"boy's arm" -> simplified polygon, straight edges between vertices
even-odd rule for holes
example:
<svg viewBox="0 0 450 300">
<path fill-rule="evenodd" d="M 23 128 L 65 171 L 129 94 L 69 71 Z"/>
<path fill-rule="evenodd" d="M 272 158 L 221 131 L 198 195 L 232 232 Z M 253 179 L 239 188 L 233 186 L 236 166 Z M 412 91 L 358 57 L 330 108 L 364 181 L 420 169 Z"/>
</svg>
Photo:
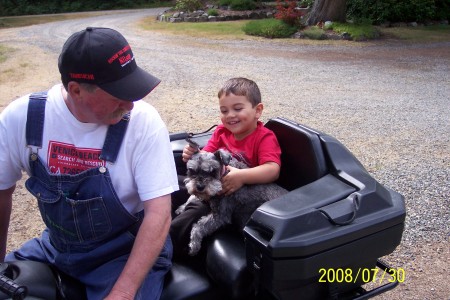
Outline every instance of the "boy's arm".
<svg viewBox="0 0 450 300">
<path fill-rule="evenodd" d="M 222 178 L 222 193 L 228 195 L 234 192 L 240 188 L 245 184 L 262 184 L 274 182 L 278 179 L 280 171 L 280 167 L 277 163 L 273 162 L 268 162 L 261 165 L 252 168 L 244 169 L 239 169 L 232 167 L 228 166 L 229 173 Z"/>
</svg>

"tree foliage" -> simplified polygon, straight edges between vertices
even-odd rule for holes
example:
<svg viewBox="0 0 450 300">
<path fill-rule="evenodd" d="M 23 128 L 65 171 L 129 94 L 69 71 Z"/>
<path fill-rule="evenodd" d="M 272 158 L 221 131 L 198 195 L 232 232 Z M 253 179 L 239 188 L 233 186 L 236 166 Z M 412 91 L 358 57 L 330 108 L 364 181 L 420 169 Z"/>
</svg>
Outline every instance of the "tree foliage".
<svg viewBox="0 0 450 300">
<path fill-rule="evenodd" d="M 381 23 L 386 21 L 397 22 L 410 22 L 414 21 L 421 22 L 427 20 L 446 20 L 450 19 L 450 0 L 347 0 L 347 17 L 356 21 L 370 21 L 374 23 Z"/>
<path fill-rule="evenodd" d="M 107 0 L 98 0 L 94 1 L 90 0 L 79 0 L 75 1 L 67 0 L 42 0 L 38 1 L 32 0 L 0 0 L 0 16 L 34 15 L 39 14 L 47 14 L 69 12 L 91 11 L 100 10 L 120 9 L 129 8 L 141 7 L 148 4 L 148 5 L 160 2 L 157 0 L 117 0 L 113 1 Z"/>
</svg>

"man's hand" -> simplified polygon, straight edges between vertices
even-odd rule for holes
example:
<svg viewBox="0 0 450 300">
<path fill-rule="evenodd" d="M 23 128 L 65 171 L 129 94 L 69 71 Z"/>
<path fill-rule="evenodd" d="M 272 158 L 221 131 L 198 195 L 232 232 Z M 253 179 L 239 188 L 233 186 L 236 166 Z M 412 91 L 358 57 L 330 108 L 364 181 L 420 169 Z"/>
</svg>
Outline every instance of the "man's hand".
<svg viewBox="0 0 450 300">
<path fill-rule="evenodd" d="M 130 294 L 125 291 L 112 290 L 111 293 L 103 300 L 133 300 L 134 298 L 134 296 Z"/>
</svg>

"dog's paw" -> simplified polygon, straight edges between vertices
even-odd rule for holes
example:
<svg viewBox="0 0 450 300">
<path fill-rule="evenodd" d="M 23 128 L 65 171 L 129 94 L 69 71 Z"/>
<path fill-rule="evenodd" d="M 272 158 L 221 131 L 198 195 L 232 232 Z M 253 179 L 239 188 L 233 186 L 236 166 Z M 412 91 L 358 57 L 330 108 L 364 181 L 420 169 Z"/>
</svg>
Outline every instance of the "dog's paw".
<svg viewBox="0 0 450 300">
<path fill-rule="evenodd" d="M 196 243 L 192 242 L 189 245 L 189 250 L 190 248 L 189 255 L 193 256 L 197 255 L 201 248 L 201 244 L 200 243 Z"/>
</svg>

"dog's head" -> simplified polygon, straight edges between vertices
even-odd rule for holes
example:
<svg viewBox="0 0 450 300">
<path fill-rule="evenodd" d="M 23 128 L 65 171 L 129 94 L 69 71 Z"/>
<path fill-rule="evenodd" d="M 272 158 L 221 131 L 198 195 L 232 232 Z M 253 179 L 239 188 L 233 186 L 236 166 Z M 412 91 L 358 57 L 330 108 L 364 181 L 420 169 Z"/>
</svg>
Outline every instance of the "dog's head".
<svg viewBox="0 0 450 300">
<path fill-rule="evenodd" d="M 214 153 L 204 152 L 199 152 L 193 155 L 187 163 L 187 177 L 184 181 L 189 194 L 197 196 L 199 199 L 206 200 L 216 195 L 222 190 L 221 179 L 226 172 L 226 167 L 230 162 L 232 157 L 230 153 L 225 150 L 219 150 Z"/>
</svg>

